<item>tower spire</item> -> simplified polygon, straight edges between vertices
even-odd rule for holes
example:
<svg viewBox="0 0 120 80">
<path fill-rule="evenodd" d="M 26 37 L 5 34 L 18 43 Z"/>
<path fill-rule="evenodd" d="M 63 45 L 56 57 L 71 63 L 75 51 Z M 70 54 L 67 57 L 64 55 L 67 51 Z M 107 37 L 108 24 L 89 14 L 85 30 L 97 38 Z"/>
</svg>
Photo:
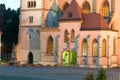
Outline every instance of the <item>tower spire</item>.
<svg viewBox="0 0 120 80">
<path fill-rule="evenodd" d="M 56 15 L 57 10 L 58 12 L 58 6 L 56 2 L 56 0 L 54 0 L 53 4 L 51 8 L 52 10 L 52 14 L 54 18 Z"/>
</svg>

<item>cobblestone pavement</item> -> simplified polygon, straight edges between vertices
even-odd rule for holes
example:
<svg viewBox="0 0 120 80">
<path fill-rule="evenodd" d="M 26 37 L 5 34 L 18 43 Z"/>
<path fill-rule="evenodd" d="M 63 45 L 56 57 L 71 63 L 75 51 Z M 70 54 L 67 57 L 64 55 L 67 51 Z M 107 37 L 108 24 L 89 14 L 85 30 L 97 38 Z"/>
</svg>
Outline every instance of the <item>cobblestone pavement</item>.
<svg viewBox="0 0 120 80">
<path fill-rule="evenodd" d="M 85 73 L 86 74 L 90 72 L 93 72 L 95 76 L 98 72 L 98 69 L 90 69 L 86 68 L 70 67 L 41 67 L 37 66 L 33 67 L 27 66 L 29 67 L 19 67 L 7 66 L 9 67 L 0 66 L 0 80 L 84 80 Z M 108 76 L 111 76 L 116 74 L 120 74 L 120 69 L 108 69 L 107 72 Z"/>
</svg>

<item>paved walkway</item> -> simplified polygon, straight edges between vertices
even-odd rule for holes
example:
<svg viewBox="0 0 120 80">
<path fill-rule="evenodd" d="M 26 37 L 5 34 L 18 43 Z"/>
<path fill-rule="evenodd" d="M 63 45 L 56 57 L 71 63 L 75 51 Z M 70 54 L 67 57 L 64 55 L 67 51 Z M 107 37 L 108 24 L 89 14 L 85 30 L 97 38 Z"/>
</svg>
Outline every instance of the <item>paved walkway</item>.
<svg viewBox="0 0 120 80">
<path fill-rule="evenodd" d="M 98 73 L 98 69 L 90 69 L 86 68 L 68 67 L 38 67 L 40 66 L 31 67 L 27 66 L 29 67 L 15 67 L 11 66 L 7 67 L 0 66 L 0 80 L 84 80 L 84 77 L 87 73 L 92 72 L 96 75 Z M 107 72 L 109 76 L 117 74 L 120 74 L 120 69 L 108 69 Z"/>
</svg>

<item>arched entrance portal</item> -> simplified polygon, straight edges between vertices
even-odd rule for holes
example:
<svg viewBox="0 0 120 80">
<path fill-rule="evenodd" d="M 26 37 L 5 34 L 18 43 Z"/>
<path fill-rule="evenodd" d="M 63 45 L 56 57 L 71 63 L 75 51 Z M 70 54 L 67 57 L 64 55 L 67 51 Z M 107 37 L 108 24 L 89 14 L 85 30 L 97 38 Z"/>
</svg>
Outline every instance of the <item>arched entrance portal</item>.
<svg viewBox="0 0 120 80">
<path fill-rule="evenodd" d="M 63 66 L 75 66 L 77 62 L 77 55 L 75 51 L 64 51 L 62 57 L 63 62 Z"/>
<path fill-rule="evenodd" d="M 33 64 L 33 56 L 32 52 L 29 52 L 28 57 L 28 64 Z"/>
</svg>

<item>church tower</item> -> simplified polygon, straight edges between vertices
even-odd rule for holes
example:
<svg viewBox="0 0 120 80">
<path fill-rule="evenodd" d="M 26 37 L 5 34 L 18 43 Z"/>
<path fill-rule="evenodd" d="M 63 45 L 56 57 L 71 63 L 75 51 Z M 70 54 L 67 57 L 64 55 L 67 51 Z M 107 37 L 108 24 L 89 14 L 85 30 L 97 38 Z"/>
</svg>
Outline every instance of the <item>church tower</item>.
<svg viewBox="0 0 120 80">
<path fill-rule="evenodd" d="M 17 55 L 17 59 L 18 63 L 20 61 L 21 64 L 32 64 L 34 61 L 35 65 L 36 63 L 37 65 L 40 60 L 40 43 L 39 28 L 42 26 L 43 22 L 42 24 L 43 11 L 44 5 L 43 7 L 44 1 L 42 0 L 21 0 L 20 3 L 20 18 L 19 33 L 19 42 L 17 46 L 17 50 L 16 55 Z"/>
</svg>

